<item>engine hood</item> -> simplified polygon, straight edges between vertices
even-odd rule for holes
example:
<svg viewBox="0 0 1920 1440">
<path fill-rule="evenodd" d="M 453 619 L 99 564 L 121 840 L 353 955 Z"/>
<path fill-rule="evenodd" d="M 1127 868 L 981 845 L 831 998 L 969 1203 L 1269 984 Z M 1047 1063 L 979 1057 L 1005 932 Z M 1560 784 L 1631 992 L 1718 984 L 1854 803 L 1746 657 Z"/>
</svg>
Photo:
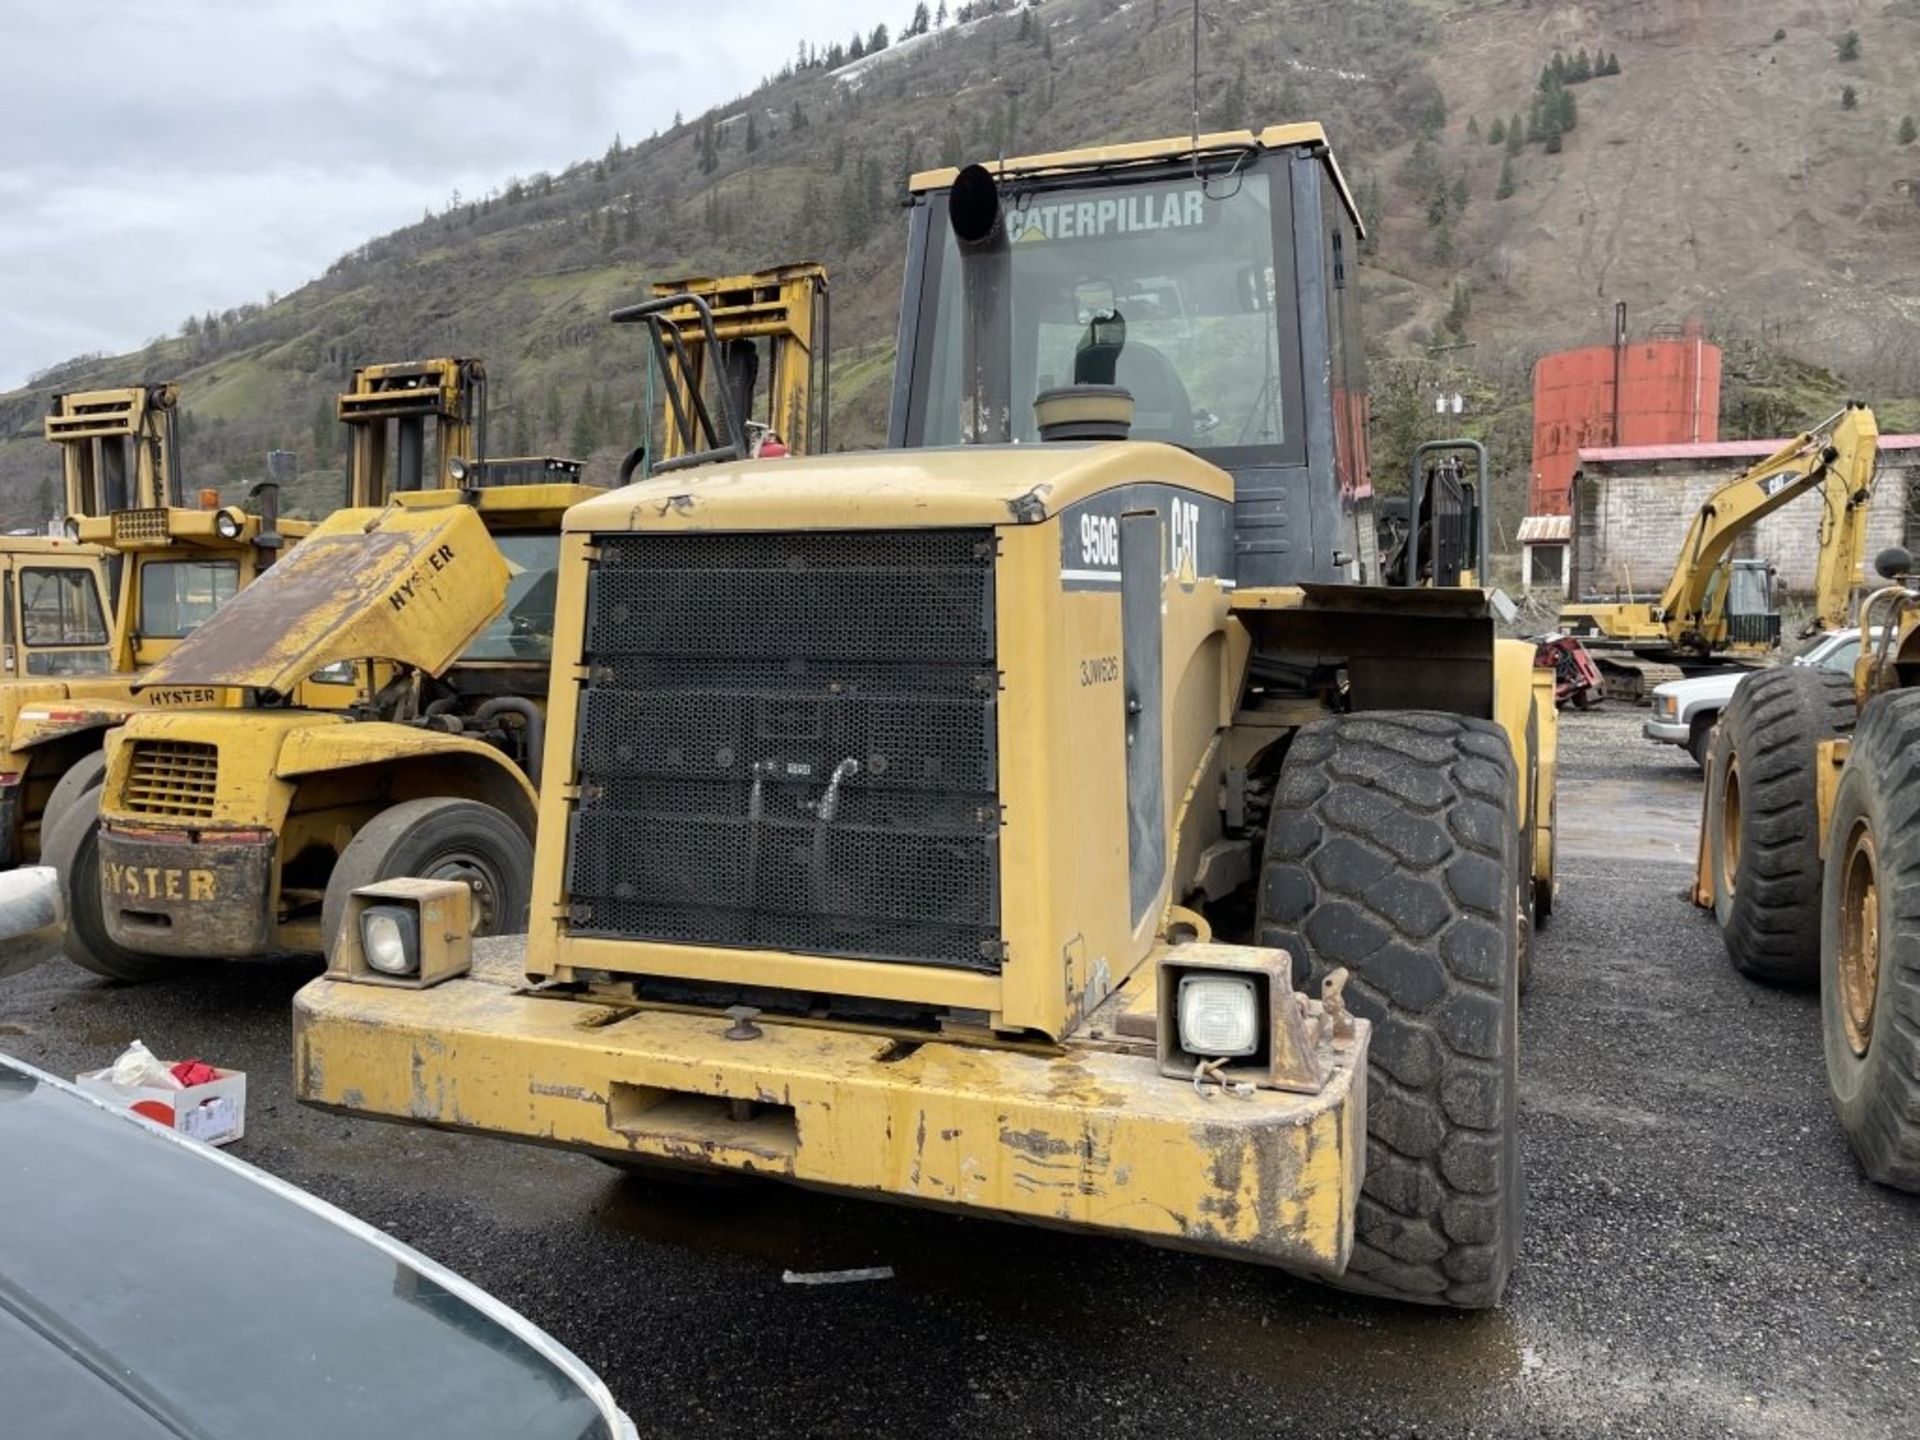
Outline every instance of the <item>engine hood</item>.
<svg viewBox="0 0 1920 1440">
<path fill-rule="evenodd" d="M 437 675 L 446 670 L 505 605 L 509 567 L 476 510 L 457 501 L 444 505 L 337 511 L 255 582 L 229 601 L 142 677 L 142 688 L 188 685 L 241 686 L 287 693 L 305 677 L 338 661 L 388 660 Z"/>
</svg>

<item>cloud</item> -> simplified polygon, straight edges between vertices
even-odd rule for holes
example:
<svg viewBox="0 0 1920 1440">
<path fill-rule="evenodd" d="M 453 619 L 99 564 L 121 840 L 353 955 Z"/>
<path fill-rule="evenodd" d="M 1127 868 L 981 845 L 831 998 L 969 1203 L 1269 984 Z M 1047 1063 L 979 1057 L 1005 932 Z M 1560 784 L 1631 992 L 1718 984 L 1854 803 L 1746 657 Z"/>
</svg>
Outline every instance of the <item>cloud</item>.
<svg viewBox="0 0 1920 1440">
<path fill-rule="evenodd" d="M 801 39 L 823 44 L 885 20 L 896 29 L 913 7 L 899 0 L 708 0 L 696 7 L 657 0 L 411 0 L 407 6 L 338 0 L 326 5 L 265 0 L 131 7 L 108 0 L 64 0 L 8 10 L 8 83 L 0 89 L 0 132 L 15 138 L 0 161 L 0 389 L 77 352 L 133 349 L 187 317 L 294 289 L 365 239 L 417 219 L 425 206 L 600 153 L 617 131 L 630 141 L 747 91 L 791 57 Z"/>
</svg>

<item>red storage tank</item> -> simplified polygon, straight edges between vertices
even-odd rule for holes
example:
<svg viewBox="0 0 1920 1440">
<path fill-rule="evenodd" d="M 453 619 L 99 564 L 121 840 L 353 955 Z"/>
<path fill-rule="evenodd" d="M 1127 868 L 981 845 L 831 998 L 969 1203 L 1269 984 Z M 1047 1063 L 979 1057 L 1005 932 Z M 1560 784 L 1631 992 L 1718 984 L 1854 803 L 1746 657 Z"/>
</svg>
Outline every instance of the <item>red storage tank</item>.
<svg viewBox="0 0 1920 1440">
<path fill-rule="evenodd" d="M 1622 342 L 1554 353 L 1539 359 L 1534 371 L 1534 442 L 1529 514 L 1567 515 L 1572 481 L 1581 447 L 1681 444 L 1717 441 L 1721 363 L 1720 348 L 1705 341 L 1697 323 L 1690 323 L 1681 335 L 1625 342 L 1623 316 L 1616 327 Z"/>
</svg>

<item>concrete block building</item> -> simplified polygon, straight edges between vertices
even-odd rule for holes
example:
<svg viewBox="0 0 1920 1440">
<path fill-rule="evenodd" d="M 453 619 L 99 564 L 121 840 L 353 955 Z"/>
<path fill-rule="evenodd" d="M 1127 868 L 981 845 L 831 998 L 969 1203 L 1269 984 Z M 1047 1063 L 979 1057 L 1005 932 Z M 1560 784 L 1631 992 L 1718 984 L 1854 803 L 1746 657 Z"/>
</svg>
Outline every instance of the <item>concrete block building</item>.
<svg viewBox="0 0 1920 1440">
<path fill-rule="evenodd" d="M 1567 594 L 1575 600 L 1657 596 L 1670 575 L 1691 520 L 1709 494 L 1742 470 L 1782 448 L 1786 440 L 1580 448 L 1570 527 L 1545 528 L 1536 540 L 1523 534 L 1524 575 L 1534 577 L 1534 589 L 1554 589 L 1553 576 L 1563 577 Z M 1877 480 L 1869 511 L 1867 566 L 1879 549 L 1892 545 L 1920 548 L 1920 435 L 1881 436 Z M 1774 513 L 1741 538 L 1736 556 L 1769 560 L 1786 594 L 1807 594 L 1813 587 L 1822 506 L 1816 497 L 1805 496 Z"/>
</svg>

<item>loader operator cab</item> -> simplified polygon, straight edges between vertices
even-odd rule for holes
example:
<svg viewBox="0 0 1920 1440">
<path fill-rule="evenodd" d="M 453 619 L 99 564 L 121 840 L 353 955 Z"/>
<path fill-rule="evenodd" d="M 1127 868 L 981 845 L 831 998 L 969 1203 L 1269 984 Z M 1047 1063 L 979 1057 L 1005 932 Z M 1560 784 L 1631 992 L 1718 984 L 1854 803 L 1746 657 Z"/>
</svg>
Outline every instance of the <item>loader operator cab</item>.
<svg viewBox="0 0 1920 1440">
<path fill-rule="evenodd" d="M 1133 398 L 1130 437 L 1187 447 L 1236 478 L 1236 546 L 1255 583 L 1346 580 L 1379 583 L 1364 426 L 1365 382 L 1355 286 L 1356 234 L 1345 184 L 1317 125 L 1275 127 L 1259 136 L 1206 136 L 1189 155 L 1134 158 L 1121 146 L 1107 165 L 1050 175 L 1042 167 L 1002 182 L 984 165 L 916 177 L 891 444 L 908 447 L 1039 442 L 1034 399 L 1061 386 L 1118 385 Z"/>
</svg>

